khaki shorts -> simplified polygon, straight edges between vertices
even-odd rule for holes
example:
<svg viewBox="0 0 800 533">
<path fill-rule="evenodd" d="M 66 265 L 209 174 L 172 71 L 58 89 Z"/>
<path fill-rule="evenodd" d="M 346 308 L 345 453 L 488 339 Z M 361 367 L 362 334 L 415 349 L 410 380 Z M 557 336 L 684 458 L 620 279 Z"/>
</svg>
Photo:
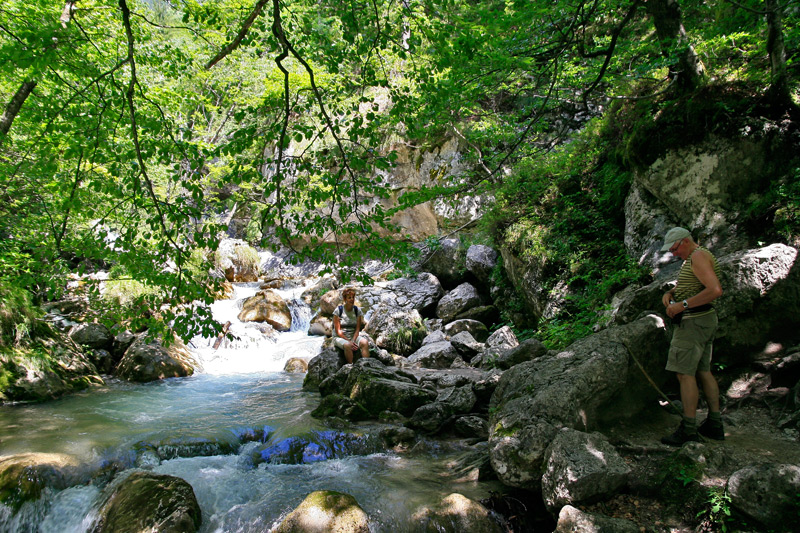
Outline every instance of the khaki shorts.
<svg viewBox="0 0 800 533">
<path fill-rule="evenodd" d="M 675 328 L 670 346 L 666 370 L 688 375 L 694 375 L 698 371 L 710 371 L 713 340 L 718 324 L 718 319 L 716 311 L 700 317 L 684 317 L 679 325 Z"/>
<path fill-rule="evenodd" d="M 351 342 L 341 337 L 334 337 L 334 345 L 341 350 L 344 350 L 345 345 L 349 344 Z M 361 339 L 367 339 L 360 332 L 355 342 L 358 344 Z"/>
</svg>

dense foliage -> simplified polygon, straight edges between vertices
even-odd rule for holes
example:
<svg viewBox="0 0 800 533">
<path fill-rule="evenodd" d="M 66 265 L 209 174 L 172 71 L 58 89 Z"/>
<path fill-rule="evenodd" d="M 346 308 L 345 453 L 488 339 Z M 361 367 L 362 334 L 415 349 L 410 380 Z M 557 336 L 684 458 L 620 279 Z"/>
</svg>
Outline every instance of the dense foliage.
<svg viewBox="0 0 800 533">
<path fill-rule="evenodd" d="M 120 290 L 94 305 L 106 320 L 133 319 L 132 327 L 173 328 L 182 335 L 217 329 L 204 305 L 215 291 L 208 276 L 216 246 L 234 212 L 251 221 L 246 233 L 254 245 L 291 247 L 301 256 L 344 265 L 339 272 L 367 257 L 406 259 L 405 240 L 390 223 L 395 211 L 439 196 L 451 199 L 484 191 L 498 197 L 498 206 L 485 225 L 493 239 L 547 259 L 553 273 L 589 298 L 576 302 L 572 314 L 602 306 L 613 289 L 642 273 L 621 259 L 620 205 L 645 132 L 659 126 L 653 118 L 669 105 L 683 110 L 706 86 L 739 84 L 758 111 L 776 116 L 792 112 L 800 31 L 797 3 L 766 0 L 671 2 L 664 0 L 557 0 L 541 3 L 513 0 L 344 0 L 224 0 L 216 2 L 148 0 L 118 0 L 117 5 L 91 0 L 8 0 L 0 6 L 0 103 L 5 106 L 0 123 L 0 280 L 31 292 L 37 301 L 59 297 L 71 274 L 110 268 Z M 391 147 L 399 141 L 420 148 L 448 135 L 459 138 L 474 171 L 388 203 L 391 192 L 384 179 L 397 159 Z M 782 213 L 786 233 L 797 220 L 798 189 L 789 182 L 775 189 L 765 210 Z M 82 288 L 91 299 L 102 297 L 90 278 Z M 609 119 L 610 102 L 630 103 L 615 107 L 626 120 Z M 577 142 L 562 143 L 590 123 Z"/>
</svg>

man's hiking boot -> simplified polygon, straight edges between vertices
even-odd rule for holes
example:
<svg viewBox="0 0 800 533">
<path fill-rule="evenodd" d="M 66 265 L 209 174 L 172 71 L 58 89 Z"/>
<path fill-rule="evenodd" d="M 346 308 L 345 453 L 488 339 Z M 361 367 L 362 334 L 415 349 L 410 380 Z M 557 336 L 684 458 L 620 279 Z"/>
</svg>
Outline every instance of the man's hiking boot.
<svg viewBox="0 0 800 533">
<path fill-rule="evenodd" d="M 683 421 L 682 421 L 677 430 L 669 436 L 662 437 L 661 442 L 664 444 L 672 446 L 681 446 L 687 442 L 702 442 L 702 439 L 697 432 L 691 433 L 686 431 Z"/>
<path fill-rule="evenodd" d="M 707 417 L 698 428 L 698 433 L 711 439 L 723 441 L 725 438 L 724 428 L 722 422 L 718 421 L 714 421 Z"/>
</svg>

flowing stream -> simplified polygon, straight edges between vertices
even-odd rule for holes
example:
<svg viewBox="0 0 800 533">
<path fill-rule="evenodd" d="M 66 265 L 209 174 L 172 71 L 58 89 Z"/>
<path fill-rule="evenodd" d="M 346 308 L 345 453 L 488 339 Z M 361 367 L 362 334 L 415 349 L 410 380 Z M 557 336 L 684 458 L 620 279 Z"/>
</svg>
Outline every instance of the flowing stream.
<svg viewBox="0 0 800 533">
<path fill-rule="evenodd" d="M 456 478 L 451 464 L 461 452 L 457 446 L 431 441 L 404 452 L 385 450 L 369 431 L 369 425 L 335 429 L 309 415 L 319 402 L 319 393 L 302 391 L 303 374 L 283 373 L 284 363 L 291 357 L 311 358 L 318 353 L 323 339 L 306 335 L 311 310 L 296 298 L 301 289 L 281 292 L 293 310 L 292 331 L 267 336 L 254 324 L 244 325 L 235 318 L 242 299 L 257 292 L 257 284 L 237 284 L 234 298 L 213 304 L 215 319 L 232 322 L 230 331 L 237 339 L 224 342 L 218 350 L 211 348 L 215 339 L 194 339 L 189 345 L 203 369 L 193 376 L 137 385 L 108 378 L 106 386 L 45 403 L 0 407 L 0 456 L 33 452 L 67 454 L 77 458 L 84 480 L 63 489 L 48 487 L 38 500 L 24 503 L 18 510 L 0 503 L 0 532 L 86 532 L 92 528 L 110 472 L 139 468 L 180 477 L 191 483 L 202 510 L 202 532 L 261 532 L 272 528 L 313 490 L 334 489 L 354 496 L 370 518 L 372 532 L 415 530 L 410 517 L 421 507 L 455 491 L 475 499 L 486 498 L 494 485 Z"/>
</svg>

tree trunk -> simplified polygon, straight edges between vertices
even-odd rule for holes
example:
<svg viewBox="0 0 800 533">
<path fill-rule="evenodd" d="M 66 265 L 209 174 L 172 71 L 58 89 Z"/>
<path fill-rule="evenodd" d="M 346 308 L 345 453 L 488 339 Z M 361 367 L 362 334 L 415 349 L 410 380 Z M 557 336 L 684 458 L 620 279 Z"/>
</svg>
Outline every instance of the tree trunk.
<svg viewBox="0 0 800 533">
<path fill-rule="evenodd" d="M 777 0 L 766 0 L 767 15 L 766 16 L 768 26 L 767 49 L 771 64 L 771 83 L 768 93 L 769 99 L 777 105 L 787 107 L 796 107 L 792 99 L 786 63 L 786 52 L 782 27 L 782 16 L 781 9 Z"/>
<path fill-rule="evenodd" d="M 705 77 L 705 68 L 692 45 L 688 41 L 685 29 L 682 23 L 682 14 L 677 0 L 648 0 L 646 3 L 648 11 L 653 18 L 657 36 L 661 43 L 663 54 L 668 58 L 670 49 L 674 43 L 681 49 L 677 64 L 670 67 L 670 78 L 674 80 L 680 91 L 688 91 L 700 85 Z"/>
<path fill-rule="evenodd" d="M 37 81 L 25 80 L 7 105 L 3 114 L 0 118 L 0 144 L 2 144 L 10 129 L 13 122 L 25 101 L 37 84 Z"/>
</svg>

